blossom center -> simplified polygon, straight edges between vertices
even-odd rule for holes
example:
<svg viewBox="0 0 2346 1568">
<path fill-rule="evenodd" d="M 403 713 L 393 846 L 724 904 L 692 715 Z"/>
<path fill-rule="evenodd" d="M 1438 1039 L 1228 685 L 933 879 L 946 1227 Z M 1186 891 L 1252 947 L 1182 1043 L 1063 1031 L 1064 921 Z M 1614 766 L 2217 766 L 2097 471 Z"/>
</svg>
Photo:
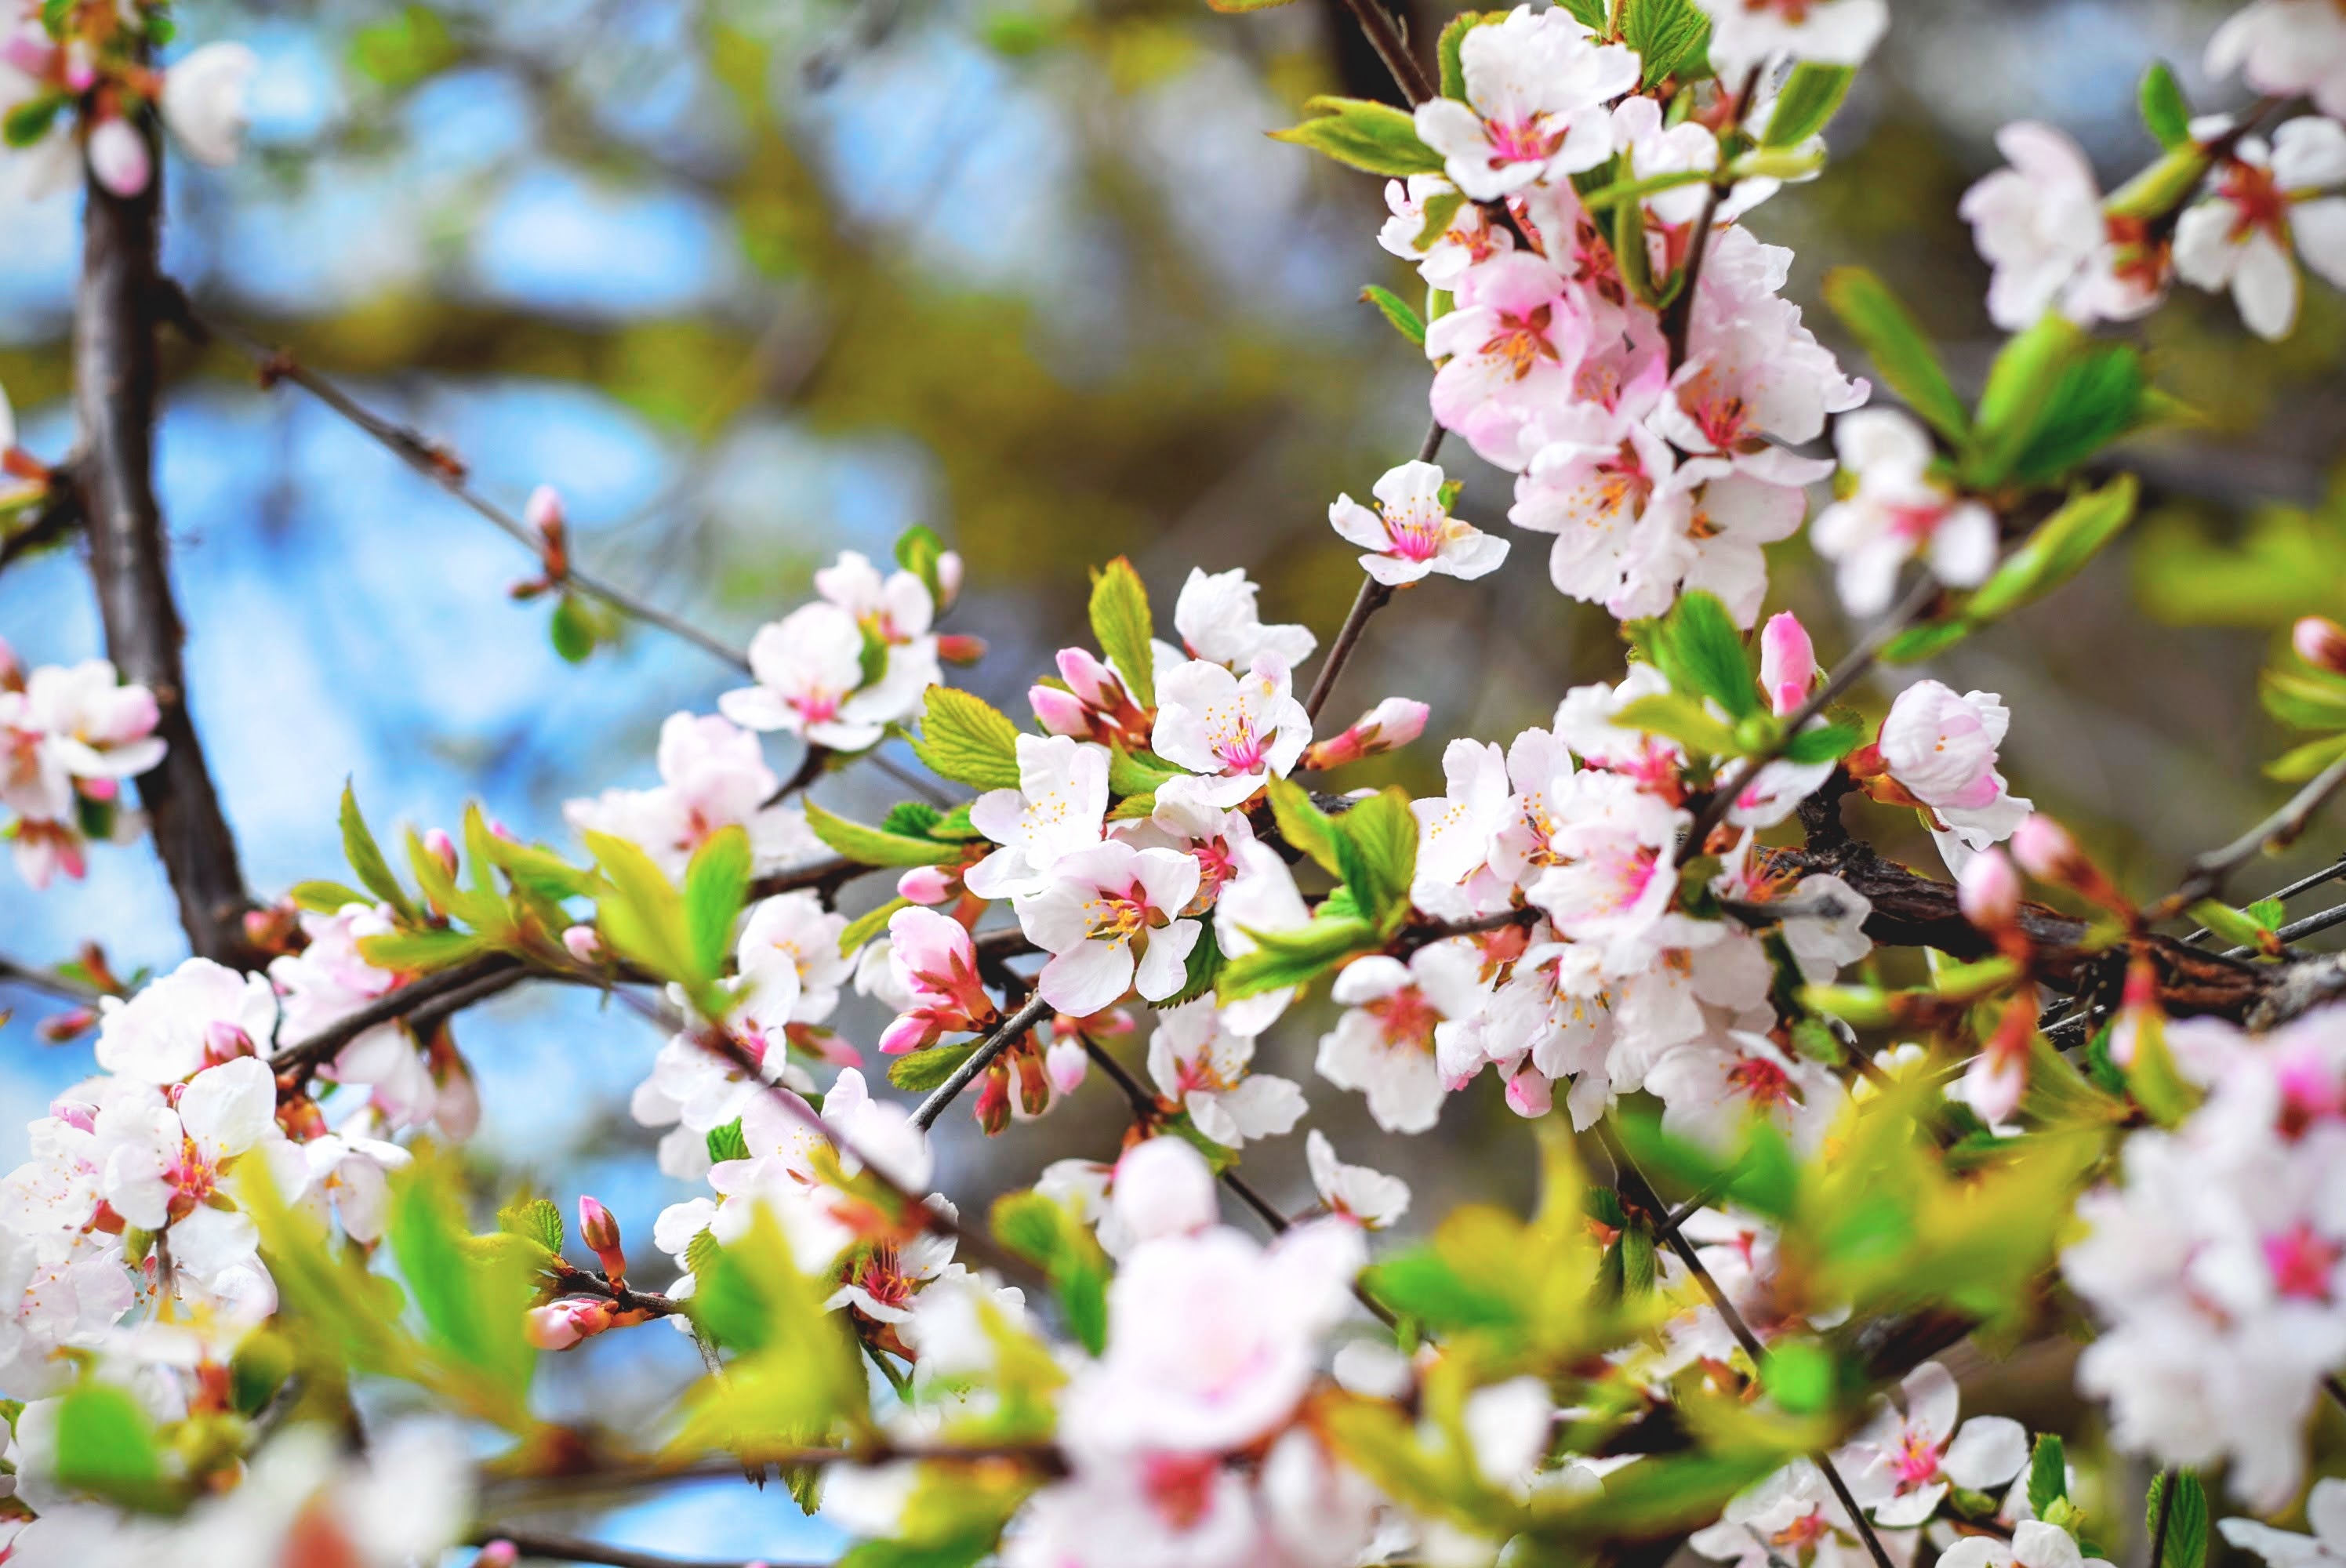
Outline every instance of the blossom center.
<svg viewBox="0 0 2346 1568">
<path fill-rule="evenodd" d="M 1433 1050 L 1434 1027 L 1442 1016 L 1417 985 L 1405 985 L 1390 995 L 1367 1003 L 1364 1009 L 1378 1020 L 1386 1043 L 1391 1046 L 1413 1048 L 1429 1054 Z"/>
<path fill-rule="evenodd" d="M 1746 1055 L 1739 1058 L 1727 1074 L 1729 1084 L 1732 1091 L 1756 1106 L 1770 1106 L 1790 1103 L 1792 1096 L 1790 1075 L 1778 1064 L 1762 1057 Z M 1901 1461 L 1902 1465 L 1911 1461 L 1914 1439 L 1911 1435 L 1907 1441 L 1907 1456 Z M 1932 1464 L 1935 1469 L 1935 1450 Z"/>
<path fill-rule="evenodd" d="M 1486 121 L 1486 127 L 1491 150 L 1489 164 L 1494 169 L 1506 164 L 1525 162 L 1544 162 L 1555 153 L 1564 140 L 1563 129 L 1550 129 L 1544 116 L 1535 115 L 1517 121 Z"/>
<path fill-rule="evenodd" d="M 1541 358 L 1560 363 L 1560 357 L 1547 337 L 1553 314 L 1552 304 L 1542 304 L 1525 314 L 1499 311 L 1499 327 L 1483 345 L 1482 353 L 1504 364 L 1513 379 L 1519 381 L 1528 376 Z"/>
<path fill-rule="evenodd" d="M 2255 229 L 2262 229 L 2284 244 L 2288 241 L 2290 201 L 2269 168 L 2236 160 L 2228 166 L 2219 186 L 2222 197 L 2234 205 L 2235 212 L 2229 237 L 2234 243 L 2243 242 Z"/>
<path fill-rule="evenodd" d="M 1147 930 L 1168 923 L 1148 901 L 1146 891 L 1136 883 L 1119 891 L 1102 889 L 1084 905 L 1088 922 L 1087 939 L 1117 945 L 1127 944 Z"/>
<path fill-rule="evenodd" d="M 2261 1247 L 2277 1291 L 2285 1298 L 2327 1302 L 2331 1298 L 2331 1277 L 2346 1248 L 2314 1231 L 2309 1223 L 2301 1221 L 2290 1230 L 2263 1237 Z"/>
<path fill-rule="evenodd" d="M 1909 1427 L 1904 1432 L 1893 1462 L 1902 1487 L 1913 1488 L 1927 1484 L 1939 1473 L 1943 1449 L 1925 1433 Z M 1783 1074 L 1770 1066 L 1780 1080 Z"/>
</svg>

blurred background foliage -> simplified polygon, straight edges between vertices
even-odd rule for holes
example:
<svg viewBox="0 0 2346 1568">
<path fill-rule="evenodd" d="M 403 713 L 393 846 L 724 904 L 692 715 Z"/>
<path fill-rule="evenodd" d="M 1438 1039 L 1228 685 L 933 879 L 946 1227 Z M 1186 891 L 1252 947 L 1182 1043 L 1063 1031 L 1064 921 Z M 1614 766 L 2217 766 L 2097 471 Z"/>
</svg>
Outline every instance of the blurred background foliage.
<svg viewBox="0 0 2346 1568">
<path fill-rule="evenodd" d="M 541 481 L 566 492 L 582 558 L 735 642 L 809 595 L 811 571 L 843 547 L 882 555 L 905 525 L 932 524 L 966 556 L 969 589 L 951 625 L 993 645 L 965 682 L 1013 713 L 1054 647 L 1080 636 L 1086 567 L 1128 552 L 1168 616 L 1188 568 L 1244 566 L 1263 583 L 1266 616 L 1333 632 L 1359 579 L 1324 511 L 1416 447 L 1428 369 L 1356 296 L 1371 281 L 1414 294 L 1407 269 L 1375 247 L 1379 184 L 1265 139 L 1317 91 L 1390 97 L 1391 87 L 1331 0 L 1226 17 L 1192 0 L 575 0 L 188 4 L 181 17 L 188 43 L 241 37 L 262 54 L 252 157 L 232 172 L 172 169 L 166 264 L 208 310 L 241 321 L 461 453 L 482 489 L 513 507 Z M 518 830 L 564 840 L 563 799 L 648 779 L 658 721 L 737 682 L 698 650 L 640 631 L 574 667 L 550 647 L 547 606 L 506 598 L 532 565 L 507 542 L 311 402 L 255 387 L 241 361 L 175 342 L 160 462 L 188 623 L 192 697 L 257 891 L 338 871 L 333 804 L 347 775 L 375 821 L 448 825 L 474 796 Z M 2131 540 L 2060 596 L 1928 668 L 1952 686 L 2000 690 L 2016 715 L 2004 771 L 2148 891 L 2278 797 L 2257 769 L 2283 742 L 2253 700 L 2253 672 L 2291 616 L 2346 613 L 2346 490 L 2331 483 L 2345 412 L 2346 309 L 2315 286 L 2296 336 L 2276 347 L 2246 336 L 2225 302 L 2185 290 L 2143 328 L 2160 379 L 2201 421 L 2130 447 L 2150 498 Z M 2222 6 L 2168 0 L 1911 0 L 1831 133 L 1833 167 L 1759 212 L 1754 229 L 1797 250 L 1796 296 L 1843 261 L 1880 270 L 1975 380 L 1995 346 L 1958 199 L 2009 118 L 2047 117 L 2079 137 L 2111 186 L 2154 152 L 2132 109 L 2139 73 L 2164 56 L 2202 108 L 2229 107 L 2197 68 Z M 1329 712 L 1340 723 L 1387 694 L 1433 704 L 1428 742 L 1357 779 L 1436 788 L 1440 740 L 1544 722 L 1566 685 L 1618 675 L 1612 623 L 1549 589 L 1541 539 L 1521 536 L 1508 570 L 1472 586 L 1435 582 L 1381 616 Z M 576 995 L 509 995 L 459 1024 L 487 1110 L 475 1156 L 491 1185 L 602 1194 L 640 1248 L 671 1190 L 624 1106 L 657 1042 Z M 77 210 L 63 199 L 0 208 L 0 372 L 36 452 L 61 457 Z M 8 955 L 48 963 L 97 939 L 126 972 L 183 952 L 160 873 L 136 847 L 97 855 L 87 884 L 0 893 Z M 1493 1092 L 1468 1095 L 1417 1145 L 1377 1134 L 1352 1098 L 1319 1085 L 1313 1113 L 1348 1157 L 1403 1169 L 1419 1186 L 1414 1227 L 1465 1196 L 1528 1197 L 1532 1159 Z M 943 1184 L 966 1206 L 1117 1136 L 1106 1086 L 990 1148 L 950 1117 Z M 0 631 L 33 663 L 85 657 L 100 647 L 86 573 L 70 546 L 0 578 Z M 648 1412 L 691 1366 L 688 1347 L 648 1329 L 558 1360 L 555 1396 Z M 90 1065 L 87 1043 L 47 1047 L 27 1003 L 0 1036 L 0 1156 L 20 1158 L 23 1120 Z M 1829 657 L 1852 636 L 1800 540 L 1779 548 L 1772 603 L 1800 609 Z M 621 1522 L 665 1549 L 751 1547 L 685 1494 Z M 868 768 L 821 783 L 823 803 L 872 820 L 894 796 Z M 1466 515 L 1496 525 L 1509 487 L 1452 445 Z M 1309 1081 L 1316 1017 L 1299 1013 L 1266 1044 L 1263 1064 Z M 2012 1414 L 2076 1422 L 2063 1377 L 2021 1363 L 2003 1381 L 2056 1405 Z M 1291 1207 L 1305 1202 L 1299 1145 L 1248 1156 Z M 1878 809 L 1867 827 L 1926 864 L 1922 835 Z M 851 1039 L 873 1039 L 878 1022 L 852 1003 L 840 1020 Z M 1404 5 L 1422 42 L 1444 15 Z"/>
</svg>

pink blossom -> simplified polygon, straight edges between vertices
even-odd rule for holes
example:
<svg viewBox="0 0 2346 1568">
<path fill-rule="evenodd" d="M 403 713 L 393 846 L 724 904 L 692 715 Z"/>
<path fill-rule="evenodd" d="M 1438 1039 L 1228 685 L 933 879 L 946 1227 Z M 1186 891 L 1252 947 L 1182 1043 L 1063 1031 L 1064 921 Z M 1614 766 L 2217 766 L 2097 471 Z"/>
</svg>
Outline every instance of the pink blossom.
<svg viewBox="0 0 2346 1568">
<path fill-rule="evenodd" d="M 1435 97 L 1416 107 L 1418 136 L 1445 158 L 1444 172 L 1459 188 L 1474 200 L 1495 200 L 1539 182 L 1558 182 L 1603 162 L 1615 149 L 1606 102 L 1637 87 L 1640 75 L 1637 56 L 1625 46 L 1597 43 L 1590 30 L 1561 8 L 1536 12 L 1525 4 L 1498 22 L 1470 29 L 1460 45 L 1466 101 Z"/>
<path fill-rule="evenodd" d="M 1378 504 L 1374 511 L 1341 494 L 1330 507 L 1330 523 L 1340 536 L 1369 552 L 1359 558 L 1366 575 L 1387 586 L 1405 585 L 1437 573 L 1469 581 L 1487 575 L 1503 565 L 1509 545 L 1452 516 L 1443 499 L 1444 472 L 1434 463 L 1413 461 L 1387 472 L 1372 489 Z"/>
<path fill-rule="evenodd" d="M 1571 401 L 1575 374 L 1592 341 L 1588 318 L 1579 292 L 1548 260 L 1522 251 L 1495 256 L 1472 269 L 1459 282 L 1455 308 L 1428 326 L 1425 349 L 1438 365 L 1431 394 L 1433 412 L 1443 424 L 1465 438 L 1478 454 L 1505 469 L 1521 470 L 1538 449 L 1532 434 L 1536 423 L 1551 408 Z"/>
<path fill-rule="evenodd" d="M 1761 633 L 1760 685 L 1776 717 L 1788 717 L 1804 705 L 1820 673 L 1810 639 L 1797 616 L 1787 610 L 1769 619 Z"/>
<path fill-rule="evenodd" d="M 1186 980 L 1186 962 L 1201 932 L 1198 921 L 1180 917 L 1198 885 L 1199 870 L 1196 860 L 1170 850 L 1136 850 L 1125 842 L 1111 840 L 1060 857 L 1043 890 L 1016 899 L 1015 908 L 1026 936 L 1053 956 L 1038 976 L 1039 992 L 1058 1011 L 1079 1017 L 1104 1010 L 1136 987 L 1145 1001 L 1159 1000 L 1178 992 Z"/>
<path fill-rule="evenodd" d="M 975 950 L 966 929 L 959 922 L 927 908 L 901 909 L 890 918 L 888 954 L 891 970 L 899 985 L 911 996 L 911 1003 L 880 1037 L 879 1049 L 885 1054 L 899 1054 L 933 1045 L 946 1033 L 974 1033 L 988 1027 L 998 1014 L 977 976 Z"/>
</svg>

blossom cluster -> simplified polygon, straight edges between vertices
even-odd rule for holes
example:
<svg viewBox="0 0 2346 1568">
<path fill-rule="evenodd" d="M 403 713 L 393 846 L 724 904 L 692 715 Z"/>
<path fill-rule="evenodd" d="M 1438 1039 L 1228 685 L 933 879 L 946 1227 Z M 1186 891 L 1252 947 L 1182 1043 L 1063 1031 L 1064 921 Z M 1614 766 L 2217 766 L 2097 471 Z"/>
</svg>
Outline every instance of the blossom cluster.
<svg viewBox="0 0 2346 1568">
<path fill-rule="evenodd" d="M 131 837 L 138 830 L 138 814 L 123 804 L 120 787 L 161 762 L 167 743 L 154 734 L 160 718 L 153 694 L 142 686 L 122 684 L 112 664 L 94 658 L 71 667 L 42 667 L 26 672 L 5 643 L 0 641 L 0 801 L 15 817 L 5 829 L 20 874 L 36 889 L 45 888 L 58 871 L 76 880 L 84 874 L 89 840 Z"/>
</svg>

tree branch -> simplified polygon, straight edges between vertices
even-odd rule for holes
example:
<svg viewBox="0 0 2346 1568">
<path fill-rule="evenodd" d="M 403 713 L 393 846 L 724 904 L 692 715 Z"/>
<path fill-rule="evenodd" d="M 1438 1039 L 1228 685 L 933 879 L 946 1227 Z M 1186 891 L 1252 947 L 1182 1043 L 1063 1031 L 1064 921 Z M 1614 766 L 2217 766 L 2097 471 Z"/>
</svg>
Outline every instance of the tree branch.
<svg viewBox="0 0 2346 1568">
<path fill-rule="evenodd" d="M 678 1558 L 556 1533 L 493 1525 L 475 1532 L 468 1543 L 484 1548 L 501 1542 L 515 1547 L 520 1559 L 605 1565 L 608 1568 L 753 1568 L 753 1563 L 767 1563 L 769 1568 L 791 1568 L 765 1558 L 750 1561 Z"/>
<path fill-rule="evenodd" d="M 919 1106 L 911 1118 L 914 1125 L 926 1133 L 964 1089 L 1004 1052 L 1022 1039 L 1053 1012 L 1050 1004 L 1038 993 L 1021 1007 L 991 1035 L 983 1040 L 971 1054 Z"/>
<path fill-rule="evenodd" d="M 169 578 L 167 541 L 151 477 L 158 384 L 156 300 L 162 164 L 151 115 L 142 113 L 131 121 L 149 148 L 155 173 L 138 197 L 117 197 L 91 177 L 86 186 L 85 241 L 74 328 L 74 375 L 80 456 L 76 465 L 92 572 L 109 656 L 125 680 L 149 687 L 160 715 L 155 733 L 168 748 L 161 763 L 135 780 L 193 952 L 243 968 L 258 968 L 263 957 L 244 934 L 241 917 L 250 904 L 234 843 L 189 713 L 181 652 L 184 632 Z"/>
</svg>

